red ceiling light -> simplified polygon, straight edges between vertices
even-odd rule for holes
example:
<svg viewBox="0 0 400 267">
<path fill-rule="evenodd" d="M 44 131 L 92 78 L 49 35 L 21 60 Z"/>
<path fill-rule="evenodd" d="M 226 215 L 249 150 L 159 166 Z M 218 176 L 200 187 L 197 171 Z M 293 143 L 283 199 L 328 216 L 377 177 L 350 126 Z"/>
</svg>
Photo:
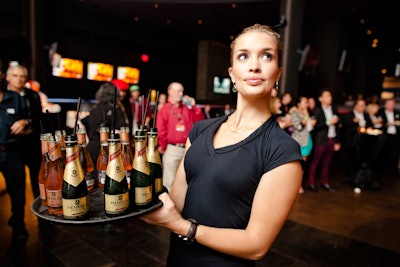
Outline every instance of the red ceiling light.
<svg viewBox="0 0 400 267">
<path fill-rule="evenodd" d="M 146 54 L 142 54 L 141 57 L 141 61 L 145 63 L 149 61 L 149 56 Z"/>
</svg>

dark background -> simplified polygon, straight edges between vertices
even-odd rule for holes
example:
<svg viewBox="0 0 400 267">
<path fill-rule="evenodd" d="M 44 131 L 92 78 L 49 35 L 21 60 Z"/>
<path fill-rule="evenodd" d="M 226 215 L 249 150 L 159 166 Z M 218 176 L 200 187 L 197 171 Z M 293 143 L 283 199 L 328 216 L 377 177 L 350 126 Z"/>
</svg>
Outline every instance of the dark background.
<svg viewBox="0 0 400 267">
<path fill-rule="evenodd" d="M 277 0 L 257 1 L 238 0 L 234 9 L 231 1 L 178 1 L 102 0 L 3 0 L 0 4 L 0 57 L 3 73 L 9 60 L 16 60 L 30 68 L 30 78 L 41 82 L 43 91 L 51 98 L 78 98 L 91 99 L 102 82 L 88 81 L 85 76 L 80 80 L 52 77 L 48 56 L 51 43 L 58 42 L 57 52 L 66 57 L 84 60 L 85 65 L 89 61 L 113 64 L 116 72 L 116 66 L 123 65 L 139 68 L 141 72 L 139 84 L 143 93 L 152 88 L 165 92 L 167 85 L 174 80 L 184 83 L 186 93 L 198 97 L 200 102 L 229 102 L 233 100 L 233 95 L 214 95 L 208 81 L 215 75 L 227 76 L 226 70 L 229 64 L 226 59 L 231 38 L 240 32 L 242 28 L 255 23 L 275 25 L 282 21 L 282 1 Z M 334 90 L 337 101 L 346 95 L 362 93 L 367 96 L 381 93 L 383 77 L 382 69 L 387 69 L 387 75 L 393 75 L 395 66 L 399 61 L 399 35 L 397 31 L 399 6 L 398 1 L 346 0 L 328 1 L 298 0 L 303 3 L 302 8 L 293 12 L 303 14 L 301 38 L 296 39 L 299 51 L 309 44 L 319 64 L 309 61 L 301 71 L 296 70 L 301 58 L 300 53 L 290 57 L 291 66 L 297 67 L 289 69 L 299 78 L 296 86 L 280 89 L 314 97 L 321 88 L 328 87 Z M 199 41 L 212 42 L 211 49 L 214 53 L 199 54 Z M 338 70 L 341 54 L 346 48 L 347 54 L 345 69 Z M 202 70 L 198 68 L 200 61 L 206 62 L 206 78 L 199 79 Z M 208 93 L 199 94 L 198 89 L 202 81 Z M 287 26 L 276 28 L 281 34 L 292 22 L 286 17 Z M 150 59 L 146 64 L 139 58 L 143 54 L 149 55 Z M 378 38 L 378 47 L 372 49 L 371 45 L 374 38 Z M 373 34 L 366 34 L 369 28 Z M 210 66 L 217 67 L 210 72 Z"/>
</svg>

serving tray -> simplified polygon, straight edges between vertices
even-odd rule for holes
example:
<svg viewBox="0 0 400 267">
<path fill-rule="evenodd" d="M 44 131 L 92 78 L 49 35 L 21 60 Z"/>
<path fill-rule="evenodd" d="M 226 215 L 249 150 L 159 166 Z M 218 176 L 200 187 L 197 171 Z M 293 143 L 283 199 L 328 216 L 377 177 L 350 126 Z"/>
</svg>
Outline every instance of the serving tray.
<svg viewBox="0 0 400 267">
<path fill-rule="evenodd" d="M 41 205 L 41 201 L 40 197 L 36 198 L 31 205 L 31 209 L 34 214 L 40 218 L 53 222 L 57 223 L 68 224 L 95 224 L 108 223 L 126 219 L 131 218 L 135 218 L 157 209 L 161 207 L 163 203 L 157 199 L 149 208 L 137 210 L 132 210 L 126 214 L 120 216 L 114 217 L 106 217 L 104 209 L 104 192 L 103 188 L 95 188 L 89 192 L 90 209 L 88 218 L 81 220 L 72 220 L 64 219 L 63 215 L 57 215 L 49 214 L 47 207 Z"/>
</svg>

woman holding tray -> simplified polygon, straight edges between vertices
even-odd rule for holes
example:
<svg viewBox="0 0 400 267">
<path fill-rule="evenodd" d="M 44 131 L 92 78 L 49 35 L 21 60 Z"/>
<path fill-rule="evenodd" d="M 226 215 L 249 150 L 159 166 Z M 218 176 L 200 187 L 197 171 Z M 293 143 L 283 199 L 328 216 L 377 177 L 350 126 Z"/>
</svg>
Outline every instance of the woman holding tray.
<svg viewBox="0 0 400 267">
<path fill-rule="evenodd" d="M 163 204 L 162 208 L 141 217 L 145 222 L 168 228 L 172 232 L 167 265 L 176 267 L 183 266 L 255 266 L 255 260 L 261 259 L 269 250 L 284 224 L 297 196 L 302 176 L 302 159 L 298 143 L 283 131 L 271 115 L 269 104 L 272 91 L 280 78 L 281 72 L 280 60 L 281 56 L 280 36 L 268 26 L 256 24 L 243 30 L 231 45 L 231 66 L 228 71 L 234 85 L 233 91 L 238 93 L 236 111 L 229 115 L 197 122 L 191 130 L 185 149 L 185 155 L 178 169 L 170 194 L 164 193 L 159 197 Z"/>
</svg>

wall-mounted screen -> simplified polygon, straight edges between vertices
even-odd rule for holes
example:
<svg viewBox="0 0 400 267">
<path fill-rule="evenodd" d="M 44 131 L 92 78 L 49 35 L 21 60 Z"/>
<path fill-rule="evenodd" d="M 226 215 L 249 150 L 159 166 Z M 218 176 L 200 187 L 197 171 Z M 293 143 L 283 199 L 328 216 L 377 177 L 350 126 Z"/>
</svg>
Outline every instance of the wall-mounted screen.
<svg viewBox="0 0 400 267">
<path fill-rule="evenodd" d="M 83 61 L 81 60 L 66 58 L 60 58 L 53 66 L 52 72 L 53 76 L 66 78 L 70 78 L 81 79 L 83 75 Z"/>
<path fill-rule="evenodd" d="M 129 67 L 123 66 L 118 66 L 117 71 L 117 79 L 123 80 L 125 82 L 129 84 L 138 84 L 139 82 L 139 76 L 140 72 L 138 68 Z"/>
<path fill-rule="evenodd" d="M 213 92 L 217 94 L 228 94 L 230 93 L 231 81 L 229 78 L 227 78 L 219 76 L 214 76 L 213 81 Z"/>
<path fill-rule="evenodd" d="M 113 65 L 109 64 L 102 63 L 88 62 L 87 67 L 87 79 L 89 80 L 102 81 L 111 81 L 113 78 L 114 69 Z"/>
</svg>

